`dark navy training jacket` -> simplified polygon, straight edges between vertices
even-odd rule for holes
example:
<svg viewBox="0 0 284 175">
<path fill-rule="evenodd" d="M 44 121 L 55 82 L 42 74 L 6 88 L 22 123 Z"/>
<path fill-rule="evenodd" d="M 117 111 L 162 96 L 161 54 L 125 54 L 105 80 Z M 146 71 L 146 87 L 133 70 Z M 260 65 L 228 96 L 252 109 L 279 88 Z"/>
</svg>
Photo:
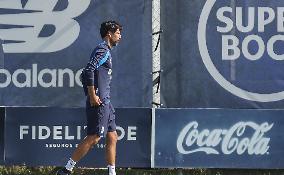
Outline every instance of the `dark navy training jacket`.
<svg viewBox="0 0 284 175">
<path fill-rule="evenodd" d="M 110 53 L 110 49 L 106 43 L 107 42 L 103 42 L 97 46 L 93 51 L 90 57 L 90 59 L 86 66 L 83 70 L 82 75 L 82 81 L 86 97 L 88 94 L 87 86 L 95 86 L 97 95 L 99 96 L 102 102 L 106 104 L 110 102 L 110 86 L 112 75 L 112 58 Z"/>
</svg>

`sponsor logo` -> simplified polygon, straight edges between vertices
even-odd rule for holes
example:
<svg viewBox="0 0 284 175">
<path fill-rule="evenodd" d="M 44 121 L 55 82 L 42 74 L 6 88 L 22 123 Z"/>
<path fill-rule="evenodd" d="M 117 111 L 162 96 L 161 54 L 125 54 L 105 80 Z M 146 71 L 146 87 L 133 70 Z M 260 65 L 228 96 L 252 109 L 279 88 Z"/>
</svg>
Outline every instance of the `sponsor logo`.
<svg viewBox="0 0 284 175">
<path fill-rule="evenodd" d="M 248 6 L 246 0 L 236 1 L 225 1 L 207 0 L 200 16 L 198 27 L 198 43 L 202 60 L 211 76 L 225 89 L 231 93 L 243 99 L 260 102 L 270 102 L 284 100 L 284 92 L 282 86 L 278 87 L 270 84 L 282 78 L 276 69 L 282 69 L 281 65 L 284 59 L 284 55 L 282 51 L 284 38 L 284 7 L 280 7 L 280 1 L 276 1 L 272 8 L 267 6 L 273 4 L 270 2 L 258 0 Z M 256 87 L 256 83 L 253 84 L 254 81 L 259 82 L 258 86 L 262 85 L 262 88 Z M 225 67 L 231 69 L 228 71 L 224 70 Z M 241 67 L 241 65 L 246 65 L 246 67 Z M 247 75 L 249 72 L 250 76 Z"/>
<path fill-rule="evenodd" d="M 0 69 L 0 88 L 4 88 L 7 87 L 12 84 L 16 87 L 21 88 L 42 87 L 46 88 L 53 87 L 58 87 L 60 88 L 65 86 L 68 84 L 69 87 L 75 87 L 75 84 L 79 86 L 83 86 L 80 80 L 80 75 L 82 71 L 82 69 L 78 69 L 80 70 L 74 72 L 74 71 L 68 68 L 60 69 L 50 69 L 46 68 L 41 70 L 38 70 L 38 65 L 36 64 L 32 64 L 31 69 L 18 69 L 13 72 L 9 72 L 8 70 L 4 69 Z"/>
<path fill-rule="evenodd" d="M 45 148 L 68 148 L 77 147 L 78 145 L 77 141 L 79 141 L 86 136 L 86 130 L 87 126 L 54 126 L 38 125 L 40 126 L 32 125 L 20 125 L 19 128 L 19 139 L 23 141 L 32 140 L 36 141 L 37 144 L 39 139 L 40 140 L 44 141 L 42 142 Z M 136 141 L 137 137 L 137 126 L 129 126 L 126 128 L 122 128 L 124 127 L 117 126 L 118 141 L 119 140 L 124 141 Z M 106 144 L 100 143 L 95 146 L 98 148 L 104 148 Z"/>
<path fill-rule="evenodd" d="M 112 75 L 112 69 L 109 69 L 108 71 L 108 75 Z"/>
<path fill-rule="evenodd" d="M 204 152 L 207 154 L 218 154 L 222 153 L 227 155 L 235 153 L 239 155 L 245 154 L 252 155 L 263 155 L 268 154 L 270 138 L 264 135 L 273 128 L 273 123 L 269 124 L 265 122 L 259 125 L 253 122 L 239 122 L 235 124 L 229 129 L 215 129 L 211 131 L 208 129 L 204 129 L 200 131 L 198 128 L 198 122 L 194 121 L 189 123 L 183 128 L 178 137 L 177 142 L 177 150 L 182 154 L 190 154 L 198 152 Z"/>
<path fill-rule="evenodd" d="M 79 16 L 87 9 L 90 4 L 91 0 L 68 0 L 68 6 L 61 10 L 56 10 L 61 1 L 57 0 L 30 0 L 26 1 L 14 0 L 0 0 L 0 8 L 5 11 L 1 13 L 0 18 L 0 25 L 7 27 L 5 28 L 0 28 L 0 38 L 4 41 L 3 50 L 6 53 L 46 53 L 59 51 L 68 47 L 78 38 L 80 30 L 79 23 L 74 18 Z"/>
</svg>

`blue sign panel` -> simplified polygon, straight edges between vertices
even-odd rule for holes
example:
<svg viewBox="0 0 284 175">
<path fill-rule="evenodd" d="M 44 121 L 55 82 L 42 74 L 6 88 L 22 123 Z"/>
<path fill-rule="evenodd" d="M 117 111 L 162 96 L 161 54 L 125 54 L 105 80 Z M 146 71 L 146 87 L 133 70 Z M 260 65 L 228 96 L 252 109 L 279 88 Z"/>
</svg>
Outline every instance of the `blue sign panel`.
<svg viewBox="0 0 284 175">
<path fill-rule="evenodd" d="M 245 110 L 223 109 L 156 109 L 155 116 L 153 122 L 154 131 L 153 136 L 154 143 L 152 148 L 153 162 L 152 167 L 191 167 L 234 168 L 256 168 L 260 169 L 279 168 L 284 168 L 283 160 L 284 154 L 284 136 L 283 134 L 284 130 L 283 126 L 284 122 L 284 110 Z"/>
<path fill-rule="evenodd" d="M 79 143 L 86 136 L 85 110 L 82 108 L 6 108 L 7 115 L 5 125 L 5 164 L 10 165 L 19 165 L 24 164 L 30 166 L 38 166 L 42 165 L 55 166 L 64 166 Z M 117 167 L 150 167 L 151 116 L 151 109 L 147 108 L 118 108 L 116 112 L 117 131 L 119 139 L 117 146 Z M 105 141 L 101 140 L 78 164 L 78 166 L 89 167 L 105 167 Z"/>
<path fill-rule="evenodd" d="M 163 95 L 162 103 L 167 107 L 178 108 L 271 108 L 276 109 L 283 108 L 284 100 L 283 75 L 282 70 L 284 63 L 284 57 L 283 53 L 284 39 L 283 11 L 284 1 L 274 0 L 267 1 L 255 0 L 211 0 L 189 1 L 183 0 L 170 3 L 166 1 L 161 1 L 161 25 L 164 31 L 161 43 L 161 66 L 163 70 L 161 78 L 161 92 Z"/>
<path fill-rule="evenodd" d="M 112 20 L 118 21 L 123 26 L 122 39 L 118 46 L 111 51 L 113 64 L 112 101 L 115 107 L 150 107 L 151 95 L 152 79 L 149 73 L 152 71 L 151 50 L 151 31 L 151 1 L 137 0 L 126 1 L 108 0 L 99 1 L 85 0 L 55 0 L 51 1 L 47 0 L 25 0 L 27 1 L 14 0 L 10 1 L 5 0 L 0 2 L 0 37 L 3 41 L 3 45 L 4 59 L 0 59 L 0 105 L 5 106 L 27 106 L 80 107 L 84 106 L 85 102 L 80 80 L 81 69 L 85 67 L 90 58 L 91 52 L 102 40 L 100 33 L 100 26 L 102 22 Z"/>
<path fill-rule="evenodd" d="M 3 164 L 4 164 L 4 128 L 5 112 L 5 108 L 0 108 L 0 165 Z"/>
</svg>

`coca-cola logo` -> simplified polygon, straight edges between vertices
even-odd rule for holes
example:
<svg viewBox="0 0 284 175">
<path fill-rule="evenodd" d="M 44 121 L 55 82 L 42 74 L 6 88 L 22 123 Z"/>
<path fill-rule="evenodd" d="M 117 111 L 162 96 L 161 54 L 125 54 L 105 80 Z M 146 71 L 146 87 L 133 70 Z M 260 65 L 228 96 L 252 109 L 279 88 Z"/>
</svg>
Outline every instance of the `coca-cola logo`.
<svg viewBox="0 0 284 175">
<path fill-rule="evenodd" d="M 181 131 L 178 137 L 177 142 L 177 150 L 182 154 L 189 154 L 197 152 L 204 152 L 208 154 L 219 154 L 221 153 L 226 154 L 230 154 L 235 153 L 241 155 L 246 153 L 249 155 L 261 155 L 268 154 L 270 138 L 263 136 L 273 127 L 273 123 L 269 124 L 265 122 L 261 124 L 257 124 L 253 122 L 239 122 L 235 124 L 229 129 L 215 129 L 211 130 L 207 129 L 199 130 L 198 127 L 198 122 L 194 121 L 187 124 Z"/>
</svg>

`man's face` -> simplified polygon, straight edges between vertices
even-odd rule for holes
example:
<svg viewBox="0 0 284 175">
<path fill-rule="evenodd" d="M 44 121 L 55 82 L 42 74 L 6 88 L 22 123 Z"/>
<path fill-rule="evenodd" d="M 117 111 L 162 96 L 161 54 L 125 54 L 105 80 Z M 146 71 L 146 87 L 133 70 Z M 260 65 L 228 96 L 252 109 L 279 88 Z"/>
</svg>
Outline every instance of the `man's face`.
<svg viewBox="0 0 284 175">
<path fill-rule="evenodd" d="M 119 29 L 117 29 L 116 32 L 112 33 L 111 31 L 110 34 L 110 43 L 112 46 L 116 46 L 119 42 L 121 38 L 121 34 Z"/>
</svg>

